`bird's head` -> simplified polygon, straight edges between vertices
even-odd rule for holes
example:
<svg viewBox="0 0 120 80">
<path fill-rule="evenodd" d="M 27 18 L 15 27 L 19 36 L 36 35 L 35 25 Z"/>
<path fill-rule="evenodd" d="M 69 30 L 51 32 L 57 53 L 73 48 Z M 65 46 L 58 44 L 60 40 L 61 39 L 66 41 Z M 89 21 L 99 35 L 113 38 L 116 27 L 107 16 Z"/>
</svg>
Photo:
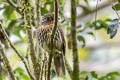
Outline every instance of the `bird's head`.
<svg viewBox="0 0 120 80">
<path fill-rule="evenodd" d="M 54 14 L 49 13 L 44 15 L 43 15 L 42 19 L 42 23 L 43 25 L 47 25 L 53 23 L 54 19 Z"/>
</svg>

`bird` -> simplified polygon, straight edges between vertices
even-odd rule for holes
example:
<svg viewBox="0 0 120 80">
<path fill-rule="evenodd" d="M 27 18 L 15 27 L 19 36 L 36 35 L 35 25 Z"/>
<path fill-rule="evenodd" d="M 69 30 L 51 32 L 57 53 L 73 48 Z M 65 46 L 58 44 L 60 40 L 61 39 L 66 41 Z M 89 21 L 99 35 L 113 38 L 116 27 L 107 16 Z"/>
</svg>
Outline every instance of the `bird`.
<svg viewBox="0 0 120 80">
<path fill-rule="evenodd" d="M 108 25 L 107 34 L 109 34 L 111 39 L 115 36 L 119 27 L 119 21 L 120 19 L 113 19 L 111 23 Z"/>
<path fill-rule="evenodd" d="M 52 55 L 53 53 L 53 58 L 54 62 L 55 70 L 57 74 L 58 75 L 62 74 L 65 75 L 65 64 L 64 60 L 66 45 L 63 31 L 60 24 L 61 24 L 59 20 L 58 21 L 58 26 L 57 24 L 56 32 L 54 36 L 53 43 L 53 51 Z M 50 13 L 46 13 L 48 14 L 44 14 L 42 17 L 41 26 L 37 29 L 36 34 L 37 41 L 40 48 L 41 47 L 46 52 L 49 54 L 52 54 L 50 53 L 51 51 L 51 47 L 50 49 L 51 41 L 51 35 L 54 28 L 54 14 Z"/>
</svg>

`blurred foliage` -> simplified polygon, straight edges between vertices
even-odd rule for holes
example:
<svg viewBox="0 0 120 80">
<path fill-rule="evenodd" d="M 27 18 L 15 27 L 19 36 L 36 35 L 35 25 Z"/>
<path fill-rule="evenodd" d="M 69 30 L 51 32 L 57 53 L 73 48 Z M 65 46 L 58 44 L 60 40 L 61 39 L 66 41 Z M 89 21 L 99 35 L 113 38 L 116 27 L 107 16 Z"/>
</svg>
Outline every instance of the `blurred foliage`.
<svg viewBox="0 0 120 80">
<path fill-rule="evenodd" d="M 25 70 L 19 67 L 17 67 L 14 71 L 15 75 L 17 79 L 18 80 L 30 80 L 29 76 L 27 75 L 26 74 L 24 71 Z"/>
<path fill-rule="evenodd" d="M 81 73 L 80 71 L 80 76 L 81 80 L 119 80 L 120 76 L 120 73 L 118 72 L 113 72 L 107 73 L 107 74 L 103 76 L 104 75 L 99 75 L 94 71 L 91 72 L 83 71 Z"/>
<path fill-rule="evenodd" d="M 118 0 L 118 4 L 117 2 L 112 8 L 115 10 L 119 11 L 120 9 L 120 0 Z"/>
<path fill-rule="evenodd" d="M 26 32 L 24 26 L 23 16 L 17 12 L 15 8 L 10 5 L 7 1 L 8 0 L 0 0 L 0 20 L 3 21 L 3 24 L 6 29 L 7 33 L 8 31 L 9 36 L 13 36 L 13 35 L 20 39 L 18 40 L 20 41 L 14 42 L 16 46 L 20 44 L 18 43 L 23 43 L 27 42 Z M 103 29 L 107 30 L 106 31 L 107 34 L 108 26 L 113 20 L 114 19 L 107 18 L 105 19 L 99 19 L 95 21 L 90 21 L 83 24 L 78 25 L 77 28 L 77 38 L 78 42 L 82 43 L 82 47 L 85 47 L 86 41 L 84 34 L 85 35 L 89 35 L 95 37 L 94 34 L 93 29 L 98 30 Z M 81 80 L 118 80 L 118 78 L 120 75 L 120 73 L 118 72 L 111 72 L 103 76 L 101 76 L 95 72 L 93 70 L 92 72 L 82 71 L 80 74 Z M 65 0 L 59 0 L 59 14 L 61 18 L 62 26 L 67 31 L 66 36 L 68 38 L 69 38 L 70 30 L 70 18 L 64 16 L 64 12 L 63 7 L 64 9 Z M 54 11 L 54 9 L 53 0 L 41 0 L 41 13 L 42 15 L 48 13 L 53 13 Z M 18 67 L 14 70 L 15 76 L 16 76 L 18 80 L 30 80 L 29 76 L 26 74 L 25 70 L 20 67 Z M 80 48 L 78 49 L 79 53 L 79 56 L 81 60 L 86 60 L 89 54 L 89 50 L 83 49 L 84 48 Z M 117 1 L 119 2 L 115 4 L 113 10 L 120 10 L 120 0 Z M 8 73 L 4 73 L 4 75 L 0 76 L 0 80 L 4 80 L 7 74 Z M 19 4 L 19 0 L 10 0 L 12 1 L 17 5 Z M 88 4 L 91 0 L 84 0 L 86 4 L 87 3 Z M 81 0 L 77 0 L 77 4 L 80 5 Z M 53 79 L 56 75 L 57 74 L 53 72 L 52 78 L 53 76 Z M 63 80 L 67 80 L 65 76 L 61 76 L 62 79 L 63 77 Z M 71 39 L 68 39 L 68 48 L 70 44 L 71 43 L 69 43 Z M 25 54 L 28 52 L 20 51 Z M 0 36 L 1 38 L 1 33 Z M 33 21 L 34 23 L 34 20 Z M 34 27 L 34 24 L 33 25 Z"/>
<path fill-rule="evenodd" d="M 84 48 L 78 48 L 78 52 L 80 60 L 83 60 L 84 61 L 88 59 L 89 54 L 89 50 L 88 50 Z"/>
</svg>

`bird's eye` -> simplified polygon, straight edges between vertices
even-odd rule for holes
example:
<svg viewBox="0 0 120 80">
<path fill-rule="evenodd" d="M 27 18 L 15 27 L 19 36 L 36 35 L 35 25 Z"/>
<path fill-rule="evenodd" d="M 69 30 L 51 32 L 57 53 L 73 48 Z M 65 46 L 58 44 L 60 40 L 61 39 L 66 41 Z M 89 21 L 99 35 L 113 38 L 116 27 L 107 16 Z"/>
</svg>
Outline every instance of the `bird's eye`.
<svg viewBox="0 0 120 80">
<path fill-rule="evenodd" d="M 50 20 L 51 19 L 49 15 L 47 19 L 48 20 Z"/>
<path fill-rule="evenodd" d="M 50 20 L 50 17 L 48 17 L 47 20 Z"/>
</svg>

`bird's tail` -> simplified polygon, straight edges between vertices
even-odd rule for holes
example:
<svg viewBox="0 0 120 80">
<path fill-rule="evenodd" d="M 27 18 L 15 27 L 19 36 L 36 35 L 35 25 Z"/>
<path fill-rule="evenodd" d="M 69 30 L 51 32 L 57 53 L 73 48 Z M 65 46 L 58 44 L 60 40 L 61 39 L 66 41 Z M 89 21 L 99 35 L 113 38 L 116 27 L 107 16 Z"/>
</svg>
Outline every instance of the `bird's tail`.
<svg viewBox="0 0 120 80">
<path fill-rule="evenodd" d="M 62 54 L 58 54 L 54 56 L 54 63 L 57 75 L 59 76 L 62 72 L 63 75 L 65 75 L 65 68 L 64 59 Z"/>
</svg>

